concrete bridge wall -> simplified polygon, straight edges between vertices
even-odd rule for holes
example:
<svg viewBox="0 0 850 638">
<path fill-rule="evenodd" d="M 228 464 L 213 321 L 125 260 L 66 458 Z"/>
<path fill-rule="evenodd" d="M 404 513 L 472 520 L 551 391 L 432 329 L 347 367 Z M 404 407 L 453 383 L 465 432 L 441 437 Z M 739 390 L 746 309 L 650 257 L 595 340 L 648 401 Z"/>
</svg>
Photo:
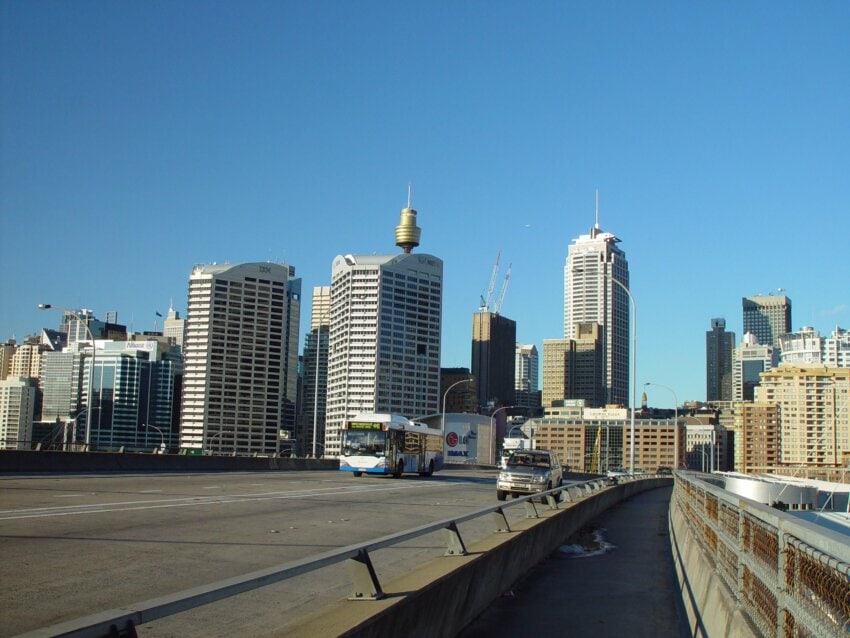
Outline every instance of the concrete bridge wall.
<svg viewBox="0 0 850 638">
<path fill-rule="evenodd" d="M 600 491 L 572 504 L 564 504 L 558 511 L 548 510 L 537 519 L 525 519 L 524 525 L 508 533 L 497 534 L 469 546 L 467 556 L 444 557 L 432 561 L 416 572 L 382 585 L 386 598 L 374 601 L 341 601 L 329 609 L 323 609 L 314 616 L 283 628 L 281 635 L 309 638 L 319 635 L 330 635 L 363 638 L 379 638 L 395 635 L 426 638 L 455 635 L 485 610 L 492 602 L 538 563 L 547 557 L 583 526 L 588 524 L 609 508 L 639 492 L 672 484 L 672 478 L 656 478 L 620 484 Z"/>
<path fill-rule="evenodd" d="M 144 471 L 179 472 L 299 470 L 330 470 L 339 468 L 336 459 L 311 459 L 301 458 L 180 455 L 169 455 L 105 452 L 26 451 L 6 450 L 0 452 L 0 473 L 71 473 Z"/>
<path fill-rule="evenodd" d="M 692 635 L 698 637 L 729 637 L 754 638 L 760 635 L 753 627 L 742 611 L 734 597 L 718 574 L 714 564 L 708 558 L 685 521 L 682 511 L 675 506 L 675 498 L 671 503 L 669 520 L 671 544 L 674 563 Z"/>
</svg>

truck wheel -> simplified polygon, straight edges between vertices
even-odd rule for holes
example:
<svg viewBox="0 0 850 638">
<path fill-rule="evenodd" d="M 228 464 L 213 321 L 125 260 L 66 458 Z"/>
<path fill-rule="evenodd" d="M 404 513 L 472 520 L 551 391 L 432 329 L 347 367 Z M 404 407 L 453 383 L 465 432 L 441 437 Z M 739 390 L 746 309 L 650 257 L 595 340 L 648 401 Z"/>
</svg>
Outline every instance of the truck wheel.
<svg viewBox="0 0 850 638">
<path fill-rule="evenodd" d="M 547 501 L 547 497 L 545 495 L 541 497 L 541 503 L 545 504 L 549 501 Z M 546 490 L 547 492 L 552 489 L 552 484 L 550 480 L 547 485 Z"/>
<path fill-rule="evenodd" d="M 497 489 L 496 495 L 498 500 L 501 501 L 505 501 L 507 496 L 506 492 L 502 490 Z"/>
</svg>

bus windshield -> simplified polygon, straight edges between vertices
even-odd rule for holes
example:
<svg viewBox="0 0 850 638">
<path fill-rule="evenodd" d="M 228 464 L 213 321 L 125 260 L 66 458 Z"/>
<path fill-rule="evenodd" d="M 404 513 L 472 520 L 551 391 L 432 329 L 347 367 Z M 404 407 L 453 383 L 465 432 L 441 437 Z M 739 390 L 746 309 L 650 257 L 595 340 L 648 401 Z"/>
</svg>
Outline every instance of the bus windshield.
<svg viewBox="0 0 850 638">
<path fill-rule="evenodd" d="M 379 430 L 345 430 L 343 439 L 342 450 L 342 454 L 346 456 L 366 456 L 370 455 L 383 456 L 385 450 L 387 433 Z"/>
</svg>

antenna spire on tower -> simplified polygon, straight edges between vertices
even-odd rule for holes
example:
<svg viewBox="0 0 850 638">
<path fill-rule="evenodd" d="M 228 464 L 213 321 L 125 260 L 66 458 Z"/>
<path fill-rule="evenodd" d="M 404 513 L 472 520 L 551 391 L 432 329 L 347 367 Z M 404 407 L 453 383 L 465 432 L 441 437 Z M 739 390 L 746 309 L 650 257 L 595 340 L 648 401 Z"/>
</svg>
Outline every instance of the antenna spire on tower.
<svg viewBox="0 0 850 638">
<path fill-rule="evenodd" d="M 596 195 L 595 218 L 595 226 L 594 226 L 598 231 L 599 227 L 599 192 L 597 188 L 596 191 Z"/>
<path fill-rule="evenodd" d="M 416 219 L 417 211 L 411 208 L 411 186 L 409 182 L 408 187 L 408 193 L 407 206 L 400 211 L 400 219 L 399 223 L 395 228 L 395 233 L 396 245 L 403 249 L 403 253 L 410 253 L 413 248 L 419 245 L 421 230 L 416 224 Z"/>
</svg>

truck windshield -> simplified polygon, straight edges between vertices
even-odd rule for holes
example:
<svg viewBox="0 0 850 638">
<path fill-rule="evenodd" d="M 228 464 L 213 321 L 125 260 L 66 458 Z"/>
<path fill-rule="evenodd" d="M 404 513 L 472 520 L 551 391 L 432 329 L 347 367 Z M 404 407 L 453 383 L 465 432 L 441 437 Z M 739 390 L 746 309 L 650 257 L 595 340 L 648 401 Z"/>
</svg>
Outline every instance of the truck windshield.
<svg viewBox="0 0 850 638">
<path fill-rule="evenodd" d="M 384 454 L 386 446 L 386 433 L 382 431 L 366 430 L 345 430 L 344 435 L 342 449 L 342 454 L 346 456 L 365 456 L 372 455 L 381 456 Z"/>
<path fill-rule="evenodd" d="M 548 459 L 545 455 L 523 454 L 514 453 L 508 460 L 507 465 L 510 467 L 536 467 L 549 468 L 550 464 Z"/>
</svg>

